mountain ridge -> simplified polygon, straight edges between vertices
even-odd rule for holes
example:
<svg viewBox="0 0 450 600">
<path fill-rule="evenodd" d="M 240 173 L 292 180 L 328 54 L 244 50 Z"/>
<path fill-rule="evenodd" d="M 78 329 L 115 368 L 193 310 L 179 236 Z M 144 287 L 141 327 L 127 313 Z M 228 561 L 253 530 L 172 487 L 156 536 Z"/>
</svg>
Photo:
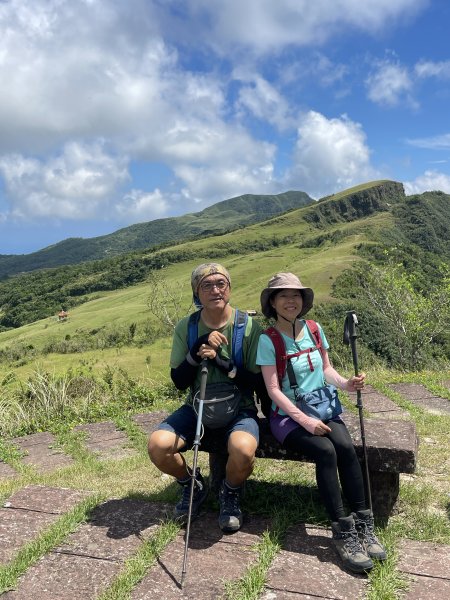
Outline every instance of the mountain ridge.
<svg viewBox="0 0 450 600">
<path fill-rule="evenodd" d="M 68 238 L 32 253 L 20 255 L 0 255 L 0 279 L 14 274 L 102 259 L 138 250 L 176 243 L 178 241 L 192 239 L 202 235 L 212 235 L 255 223 L 314 202 L 305 192 L 293 190 L 274 195 L 262 195 L 246 194 L 218 202 L 198 212 L 175 217 L 168 217 L 131 225 L 109 234 L 92 238 Z"/>
<path fill-rule="evenodd" d="M 250 304 L 254 304 L 253 289 L 264 284 L 267 277 L 277 271 L 286 270 L 303 273 L 314 282 L 317 271 L 321 272 L 315 284 L 322 286 L 324 298 L 331 299 L 331 284 L 338 274 L 357 260 L 380 261 L 385 255 L 385 249 L 395 248 L 396 256 L 408 270 L 422 274 L 424 280 L 438 276 L 439 263 L 448 257 L 448 246 L 434 245 L 437 236 L 444 240 L 450 238 L 450 196 L 439 192 L 406 197 L 402 185 L 396 182 L 371 182 L 324 200 L 230 232 L 183 242 L 178 242 L 169 247 L 136 251 L 116 257 L 17 275 L 0 283 L 0 330 L 14 329 L 56 313 L 63 307 L 71 310 L 107 293 L 112 293 L 152 280 L 163 269 L 165 273 L 179 273 L 201 262 L 217 260 L 240 272 L 251 267 L 251 275 L 247 274 L 241 281 L 240 288 Z M 421 248 L 416 241 L 427 226 L 428 234 L 425 247 Z M 311 221 L 313 213 L 320 214 L 320 219 Z M 430 214 L 436 215 L 437 219 L 430 219 Z"/>
</svg>

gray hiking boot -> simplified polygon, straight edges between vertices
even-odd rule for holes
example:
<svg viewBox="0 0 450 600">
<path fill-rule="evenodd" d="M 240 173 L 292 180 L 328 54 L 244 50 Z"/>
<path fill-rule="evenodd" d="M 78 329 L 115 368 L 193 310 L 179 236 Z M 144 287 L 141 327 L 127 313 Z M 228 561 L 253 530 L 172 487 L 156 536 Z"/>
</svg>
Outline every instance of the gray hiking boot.
<svg viewBox="0 0 450 600">
<path fill-rule="evenodd" d="M 191 477 L 184 480 L 176 480 L 182 487 L 182 495 L 180 500 L 175 507 L 174 512 L 174 518 L 185 525 L 188 519 L 191 482 Z M 192 504 L 192 510 L 191 515 L 192 519 L 196 518 L 199 514 L 201 506 L 206 499 L 208 494 L 208 490 L 199 468 L 197 468 L 194 486 L 194 490 Z"/>
<path fill-rule="evenodd" d="M 355 512 L 353 515 L 355 522 L 355 527 L 358 533 L 360 540 L 368 555 L 372 558 L 380 560 L 385 560 L 387 557 L 385 549 L 376 536 L 374 529 L 374 520 L 373 515 L 369 509 Z"/>
<path fill-rule="evenodd" d="M 359 540 L 354 521 L 353 516 L 339 518 L 339 522 L 332 522 L 332 539 L 337 552 L 341 558 L 345 567 L 354 572 L 361 573 L 373 569 L 373 563 L 362 546 Z"/>
<path fill-rule="evenodd" d="M 223 480 L 219 493 L 220 514 L 219 515 L 219 526 L 222 531 L 230 533 L 238 531 L 241 527 L 243 522 L 243 514 L 240 508 L 239 504 L 241 488 L 234 489 L 229 487 L 225 481 Z"/>
</svg>

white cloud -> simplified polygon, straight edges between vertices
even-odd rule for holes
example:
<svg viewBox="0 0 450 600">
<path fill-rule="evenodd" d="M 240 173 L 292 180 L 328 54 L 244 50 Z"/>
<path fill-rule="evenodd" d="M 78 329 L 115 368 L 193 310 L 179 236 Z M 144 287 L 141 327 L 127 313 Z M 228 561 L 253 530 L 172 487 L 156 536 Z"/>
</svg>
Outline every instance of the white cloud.
<svg viewBox="0 0 450 600">
<path fill-rule="evenodd" d="M 274 147 L 254 139 L 236 120 L 230 122 L 225 96 L 226 79 L 219 73 L 194 73 L 181 68 L 176 51 L 164 43 L 159 32 L 154 3 L 135 0 L 134 10 L 124 3 L 79 1 L 75 12 L 73 3 L 62 0 L 35 0 L 33 4 L 18 0 L 0 5 L 0 25 L 7 33 L 0 38 L 0 79 L 5 82 L 0 97 L 0 153 L 6 190 L 15 215 L 51 214 L 82 219 L 86 213 L 93 216 L 96 207 L 104 218 L 103 203 L 105 189 L 115 199 L 124 177 L 113 175 L 105 155 L 95 165 L 95 173 L 83 170 L 67 165 L 70 139 L 86 147 L 97 137 L 106 138 L 115 166 L 137 159 L 164 164 L 184 186 L 192 185 L 188 196 L 209 203 L 235 193 L 240 175 L 242 179 L 239 194 L 250 181 L 254 190 L 258 173 L 270 170 Z M 12 172 L 19 162 L 35 169 L 36 173 L 20 177 Z M 137 214 L 144 200 L 135 198 L 128 209 Z M 43 157 L 49 152 L 62 155 L 60 161 Z M 170 193 L 165 200 L 167 209 L 177 196 Z M 198 182 L 191 173 L 203 173 Z M 219 183 L 216 190 L 212 190 L 215 177 Z M 263 91 L 267 96 L 271 91 L 267 86 Z"/>
<path fill-rule="evenodd" d="M 409 145 L 421 148 L 437 150 L 445 150 L 450 149 L 450 133 L 446 134 L 424 138 L 408 139 L 407 142 Z"/>
<path fill-rule="evenodd" d="M 274 192 L 277 188 L 277 184 L 273 180 L 273 166 L 271 162 L 253 167 L 243 162 L 239 165 L 219 166 L 214 169 L 184 165 L 176 169 L 176 173 L 185 184 L 183 195 L 186 200 L 193 200 L 204 205 L 208 205 L 223 199 L 247 193 L 269 194 Z"/>
<path fill-rule="evenodd" d="M 248 112 L 258 119 L 262 120 L 275 126 L 281 130 L 292 127 L 294 123 L 287 100 L 281 94 L 272 84 L 262 77 L 257 74 L 243 74 L 236 71 L 234 76 L 244 82 L 239 92 L 239 98 L 237 104 L 238 110 L 242 109 Z"/>
<path fill-rule="evenodd" d="M 363 31 L 374 33 L 416 14 L 427 4 L 427 0 L 367 0 L 363 2 L 359 0 L 336 0 L 332 2 L 328 0 L 276 0 L 229 0 L 225 2 L 218 0 L 190 0 L 186 9 L 195 23 L 200 21 L 208 26 L 202 29 L 202 37 L 221 53 L 231 53 L 241 46 L 250 49 L 257 54 L 262 54 L 291 45 L 296 46 L 317 45 L 323 43 L 332 35 L 350 27 Z M 195 26 L 191 31 L 192 39 L 199 34 Z M 183 34 L 178 27 L 175 34 Z"/>
<path fill-rule="evenodd" d="M 163 193 L 157 188 L 152 192 L 145 192 L 141 190 L 133 189 L 123 197 L 122 201 L 116 204 L 115 208 L 120 219 L 125 222 L 132 223 L 138 221 L 149 221 L 164 216 L 168 210 L 169 204 Z"/>
<path fill-rule="evenodd" d="M 409 106 L 414 107 L 418 107 L 411 96 L 413 85 L 412 80 L 408 72 L 407 68 L 394 61 L 384 60 L 376 63 L 376 67 L 373 73 L 367 78 L 366 83 L 369 99 L 378 104 L 392 107 L 406 101 Z"/>
<path fill-rule="evenodd" d="M 105 152 L 101 143 L 94 144 L 90 146 L 69 142 L 61 155 L 47 160 L 30 159 L 18 154 L 6 155 L 0 158 L 0 171 L 3 176 L 11 207 L 8 214 L 17 219 L 31 219 L 35 217 L 55 217 L 63 219 L 86 219 L 96 215 L 101 216 L 101 212 L 106 209 L 117 186 L 128 179 L 127 165 L 123 158 L 117 158 Z"/>
<path fill-rule="evenodd" d="M 450 60 L 444 61 L 427 61 L 423 60 L 415 65 L 415 72 L 418 77 L 423 78 L 431 77 L 435 77 L 439 79 L 450 79 Z"/>
<path fill-rule="evenodd" d="M 198 204 L 204 205 L 245 192 L 269 193 L 280 190 L 275 181 L 276 146 L 265 140 L 267 123 L 288 134 L 297 127 L 298 108 L 289 102 L 255 57 L 294 46 L 316 46 L 335 33 L 355 29 L 373 33 L 418 12 L 426 0 L 316 0 L 245 0 L 189 0 L 133 0 L 132 4 L 115 0 L 12 0 L 0 3 L 0 79 L 3 83 L 0 98 L 0 171 L 3 177 L 5 196 L 11 208 L 1 218 L 43 216 L 64 219 L 106 218 L 138 219 L 170 213 L 177 204 L 186 212 Z M 313 111 L 301 122 L 292 179 L 301 189 L 329 191 L 371 173 L 367 146 L 360 126 L 345 118 L 329 120 Z M 124 195 L 123 185 L 129 181 L 128 165 L 135 160 L 163 165 L 168 194 L 159 183 L 129 184 L 134 188 L 150 188 L 151 193 L 135 189 Z M 329 86 L 345 76 L 345 67 L 316 55 L 317 82 Z M 259 140 L 243 124 L 248 113 L 260 121 Z M 254 71 L 242 68 L 244 55 Z M 275 76 L 282 83 L 288 69 Z M 391 91 L 392 97 L 406 93 Z"/>
<path fill-rule="evenodd" d="M 432 170 L 426 170 L 423 174 L 412 181 L 404 183 L 405 192 L 407 195 L 420 194 L 426 191 L 442 191 L 450 195 L 450 177 L 449 175 Z"/>
<path fill-rule="evenodd" d="M 294 159 L 294 165 L 287 177 L 287 181 L 292 188 L 305 190 L 312 196 L 317 198 L 377 177 L 378 176 L 370 164 L 370 152 L 361 125 L 352 121 L 346 115 L 339 118 L 327 119 L 324 115 L 311 111 L 304 115 L 298 128 L 298 137 Z"/>
</svg>

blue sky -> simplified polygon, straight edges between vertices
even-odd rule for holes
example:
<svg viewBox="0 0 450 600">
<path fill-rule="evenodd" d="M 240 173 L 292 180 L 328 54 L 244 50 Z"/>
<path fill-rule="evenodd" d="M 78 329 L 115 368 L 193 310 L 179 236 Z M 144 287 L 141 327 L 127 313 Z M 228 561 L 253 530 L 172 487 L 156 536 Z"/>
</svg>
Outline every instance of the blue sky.
<svg viewBox="0 0 450 600">
<path fill-rule="evenodd" d="M 296 188 L 316 198 L 368 181 L 387 177 L 403 183 L 407 194 L 439 189 L 450 194 L 450 47 L 448 40 L 450 2 L 443 0 L 154 0 L 0 0 L 0 254 L 28 253 L 70 237 L 94 237 L 134 223 L 199 211 L 211 204 L 243 193 L 272 194 Z"/>
</svg>

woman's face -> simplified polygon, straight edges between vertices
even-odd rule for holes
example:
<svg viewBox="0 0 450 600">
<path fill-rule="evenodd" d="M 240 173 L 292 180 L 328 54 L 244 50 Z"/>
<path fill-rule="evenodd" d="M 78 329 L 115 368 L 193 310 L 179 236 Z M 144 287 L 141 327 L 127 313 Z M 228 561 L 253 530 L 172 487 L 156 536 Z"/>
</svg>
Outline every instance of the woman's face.
<svg viewBox="0 0 450 600">
<path fill-rule="evenodd" d="M 283 289 L 276 293 L 276 294 L 271 300 L 271 304 L 277 314 L 291 321 L 293 321 L 298 316 L 302 309 L 303 303 L 302 295 L 300 290 L 292 289 Z"/>
</svg>

